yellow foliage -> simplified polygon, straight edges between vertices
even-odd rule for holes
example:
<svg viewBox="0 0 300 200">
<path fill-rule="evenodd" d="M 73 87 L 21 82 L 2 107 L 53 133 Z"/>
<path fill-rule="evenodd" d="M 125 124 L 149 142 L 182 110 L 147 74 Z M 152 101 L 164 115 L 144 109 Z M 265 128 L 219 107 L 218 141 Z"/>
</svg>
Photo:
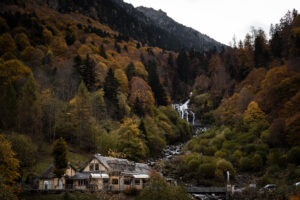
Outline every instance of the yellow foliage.
<svg viewBox="0 0 300 200">
<path fill-rule="evenodd" d="M 92 55 L 93 51 L 92 50 L 88 45 L 84 44 L 78 49 L 78 50 L 77 52 L 81 58 L 82 59 L 86 59 L 87 54 Z"/>
<path fill-rule="evenodd" d="M 120 85 L 121 91 L 125 93 L 128 93 L 128 80 L 126 75 L 123 70 L 119 69 L 117 69 L 114 71 L 114 75 L 115 77 L 118 81 Z"/>
<path fill-rule="evenodd" d="M 96 83 L 100 83 L 100 84 L 104 83 L 105 79 L 108 69 L 108 68 L 105 63 L 100 62 L 98 63 L 97 64 L 95 68 L 95 73 Z"/>
<path fill-rule="evenodd" d="M 50 31 L 46 28 L 44 28 L 43 31 L 42 35 L 43 39 L 43 41 L 47 44 L 49 44 L 51 41 L 53 37 L 52 32 Z"/>
<path fill-rule="evenodd" d="M 251 123 L 260 121 L 265 122 L 266 122 L 266 114 L 263 112 L 255 101 L 251 101 L 253 102 L 250 102 L 247 109 L 244 114 L 244 122 L 248 123 L 246 124 L 251 124 Z"/>
<path fill-rule="evenodd" d="M 68 48 L 64 38 L 56 36 L 56 37 L 53 38 L 50 44 L 50 47 L 54 54 L 54 55 L 58 56 L 62 56 L 66 54 L 66 52 L 67 48 Z"/>
<path fill-rule="evenodd" d="M 236 106 L 240 97 L 239 94 L 235 93 L 233 96 L 227 99 L 223 99 L 220 106 L 219 107 L 216 112 L 217 113 L 217 117 L 219 117 L 222 123 L 229 124 L 233 124 L 237 115 L 237 110 Z"/>
<path fill-rule="evenodd" d="M 150 87 L 144 80 L 138 77 L 133 77 L 131 81 L 131 93 L 129 99 L 129 100 L 132 106 L 138 98 L 140 103 L 141 103 L 143 110 L 148 112 L 151 111 L 152 107 L 154 104 L 154 99 L 151 88 Z"/>
<path fill-rule="evenodd" d="M 135 71 L 137 75 L 142 77 L 146 79 L 147 79 L 148 75 L 148 73 L 145 68 L 145 67 L 142 62 L 138 61 L 136 62 L 134 62 L 135 70 Z"/>
<path fill-rule="evenodd" d="M 0 55 L 1 55 L 7 52 L 12 52 L 13 54 L 16 49 L 16 45 L 14 40 L 11 36 L 10 34 L 6 33 L 0 36 Z"/>
<path fill-rule="evenodd" d="M 4 135 L 0 134 L 0 161 L 1 159 L 0 166 L 0 177 L 4 178 L 4 183 L 9 184 L 14 184 L 16 180 L 19 176 L 20 175 L 18 171 L 19 167 L 19 159 L 18 161 L 15 157 L 16 153 L 12 150 L 10 142 L 6 139 Z"/>
<path fill-rule="evenodd" d="M 31 69 L 26 66 L 21 62 L 18 60 L 10 60 L 3 63 L 0 63 L 0 80 L 4 81 L 0 84 L 5 84 L 9 81 L 12 82 L 21 81 L 30 76 L 32 76 L 32 72 Z"/>
<path fill-rule="evenodd" d="M 275 67 L 269 70 L 266 75 L 265 79 L 262 83 L 262 89 L 266 89 L 271 88 L 276 84 L 277 84 L 286 77 L 288 76 L 287 67 L 285 66 L 281 67 Z"/>
</svg>

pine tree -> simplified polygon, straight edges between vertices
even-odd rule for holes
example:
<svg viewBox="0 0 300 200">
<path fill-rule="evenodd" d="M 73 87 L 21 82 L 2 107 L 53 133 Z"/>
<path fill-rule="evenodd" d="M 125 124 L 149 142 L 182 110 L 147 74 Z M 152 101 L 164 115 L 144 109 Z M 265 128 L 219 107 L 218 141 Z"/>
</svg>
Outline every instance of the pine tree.
<svg viewBox="0 0 300 200">
<path fill-rule="evenodd" d="M 134 113 L 141 117 L 145 115 L 143 107 L 142 102 L 141 103 L 138 97 L 136 97 L 133 107 L 133 109 Z"/>
<path fill-rule="evenodd" d="M 63 138 L 61 137 L 55 141 L 53 145 L 52 155 L 54 158 L 54 165 L 55 167 L 54 172 L 56 175 L 56 176 L 60 178 L 61 177 L 65 174 L 66 169 L 68 165 L 68 149 L 67 144 Z"/>
<path fill-rule="evenodd" d="M 136 76 L 135 67 L 133 63 L 131 61 L 130 64 L 127 66 L 126 70 L 126 74 L 129 81 L 133 78 L 132 77 Z"/>
<path fill-rule="evenodd" d="M 35 80 L 31 77 L 30 77 L 23 88 L 21 100 L 19 102 L 19 114 L 18 119 L 19 123 L 18 127 L 20 132 L 22 132 L 32 134 L 38 134 L 40 131 L 40 119 L 41 111 L 40 106 L 38 100 L 38 95 Z"/>
<path fill-rule="evenodd" d="M 101 45 L 100 48 L 100 54 L 103 58 L 107 59 L 107 55 L 105 49 L 103 45 Z"/>
<path fill-rule="evenodd" d="M 169 54 L 168 59 L 168 63 L 172 68 L 174 64 L 173 58 L 173 55 L 170 53 Z"/>
<path fill-rule="evenodd" d="M 141 133 L 141 135 L 142 135 L 144 140 L 147 141 L 148 140 L 147 135 L 146 127 L 145 126 L 144 119 L 142 118 L 140 123 L 139 127 L 138 127 Z"/>
<path fill-rule="evenodd" d="M 118 101 L 117 96 L 119 88 L 119 84 L 117 80 L 114 76 L 114 73 L 112 69 L 110 68 L 105 79 L 104 87 L 105 97 L 109 100 L 114 103 L 117 103 Z"/>
<path fill-rule="evenodd" d="M 75 66 L 74 66 L 77 70 L 89 91 L 94 90 L 95 88 L 95 62 L 90 57 L 88 53 L 85 60 L 82 60 L 80 56 L 79 55 L 74 58 Z"/>
<path fill-rule="evenodd" d="M 98 120 L 98 121 L 105 118 L 106 116 L 106 105 L 104 99 L 104 91 L 101 89 L 93 94 L 91 101 L 92 101 L 92 113 L 96 120 Z"/>
<path fill-rule="evenodd" d="M 156 65 L 155 61 L 151 61 L 153 62 L 149 62 L 148 67 L 149 81 L 148 82 L 151 87 L 154 94 L 156 106 L 164 106 L 168 105 L 168 100 L 164 89 L 160 81 L 159 77 L 157 73 Z"/>
<path fill-rule="evenodd" d="M 177 69 L 178 74 L 180 79 L 181 80 L 185 82 L 189 81 L 188 80 L 189 69 L 188 71 L 189 64 L 189 60 L 187 54 L 183 49 L 179 54 L 176 61 L 177 61 L 178 68 Z"/>
<path fill-rule="evenodd" d="M 91 116 L 91 108 L 89 98 L 89 93 L 84 83 L 85 82 L 81 82 L 78 89 L 77 94 L 75 98 L 75 119 L 77 122 L 77 129 L 78 131 L 77 136 L 77 140 L 81 148 L 85 147 L 85 145 L 90 145 L 85 143 L 85 142 L 88 138 L 87 134 L 87 130 L 89 130 L 89 120 Z"/>
<path fill-rule="evenodd" d="M 84 75 L 83 79 L 88 89 L 91 90 L 94 88 L 95 80 L 95 62 L 90 58 L 89 54 L 88 54 L 84 63 Z"/>
<path fill-rule="evenodd" d="M 265 33 L 261 30 L 259 30 L 259 32 L 255 39 L 254 46 L 254 59 L 255 65 L 257 68 L 262 67 L 267 67 L 267 65 L 269 61 L 269 51 L 267 43 L 265 36 Z"/>
<path fill-rule="evenodd" d="M 118 53 L 121 53 L 121 48 L 117 41 L 116 41 L 114 45 L 115 48 Z"/>
<path fill-rule="evenodd" d="M 0 97 L 0 127 L 4 127 L 6 129 L 10 129 L 15 127 L 16 123 L 16 118 L 18 111 L 17 93 L 16 92 L 11 82 L 8 82 L 8 83 L 3 90 L 4 90 L 4 92 L 3 96 Z"/>
</svg>

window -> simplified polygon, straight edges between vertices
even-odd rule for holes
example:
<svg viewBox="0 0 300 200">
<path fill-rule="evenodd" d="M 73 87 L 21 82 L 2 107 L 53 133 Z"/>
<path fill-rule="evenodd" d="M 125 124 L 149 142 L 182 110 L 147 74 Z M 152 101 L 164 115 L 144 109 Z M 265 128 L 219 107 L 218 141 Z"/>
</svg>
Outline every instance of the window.
<svg viewBox="0 0 300 200">
<path fill-rule="evenodd" d="M 94 164 L 90 164 L 90 170 L 88 171 L 94 171 Z"/>
<path fill-rule="evenodd" d="M 95 171 L 99 171 L 99 164 L 95 164 Z"/>
<path fill-rule="evenodd" d="M 103 183 L 106 184 L 108 184 L 109 183 L 109 179 L 103 179 Z"/>
<path fill-rule="evenodd" d="M 131 184 L 131 180 L 129 179 L 124 179 L 124 185 L 130 185 Z"/>
<path fill-rule="evenodd" d="M 118 185 L 118 179 L 112 179 L 112 184 L 114 185 Z"/>
<path fill-rule="evenodd" d="M 136 179 L 135 181 L 135 185 L 140 185 L 140 179 Z"/>
<path fill-rule="evenodd" d="M 78 182 L 79 186 L 87 185 L 87 180 L 79 180 L 79 184 Z"/>
</svg>

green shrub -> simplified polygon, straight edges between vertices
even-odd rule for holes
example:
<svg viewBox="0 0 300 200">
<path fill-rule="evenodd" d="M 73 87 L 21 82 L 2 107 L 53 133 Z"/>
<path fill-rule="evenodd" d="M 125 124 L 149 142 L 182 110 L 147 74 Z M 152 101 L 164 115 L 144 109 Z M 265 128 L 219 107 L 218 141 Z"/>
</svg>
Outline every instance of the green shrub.
<svg viewBox="0 0 300 200">
<path fill-rule="evenodd" d="M 239 167 L 241 171 L 246 171 L 244 172 L 248 171 L 251 171 L 252 169 L 251 164 L 252 166 L 252 162 L 250 158 L 246 157 L 242 157 L 241 159 L 240 157 L 239 163 Z"/>
<path fill-rule="evenodd" d="M 287 158 L 290 163 L 295 163 L 293 164 L 299 165 L 300 163 L 300 147 L 298 146 L 296 146 L 294 147 L 289 150 Z"/>
<path fill-rule="evenodd" d="M 223 151 L 216 151 L 214 155 L 214 157 L 219 158 L 226 158 L 227 157 L 227 153 Z"/>
<path fill-rule="evenodd" d="M 208 146 L 210 147 L 205 147 L 203 153 L 204 155 L 213 156 L 217 150 L 218 149 L 214 146 Z"/>
<path fill-rule="evenodd" d="M 217 169 L 222 170 L 223 173 L 227 173 L 225 172 L 229 171 L 231 175 L 234 175 L 235 173 L 234 169 L 231 163 L 230 162 L 223 159 L 222 159 L 218 161 L 217 164 Z"/>
<path fill-rule="evenodd" d="M 230 159 L 233 164 L 235 165 L 239 165 L 239 162 L 243 154 L 242 153 L 240 150 L 236 150 L 233 154 L 230 155 Z"/>
<path fill-rule="evenodd" d="M 216 165 L 213 163 L 205 163 L 199 166 L 199 170 L 198 172 L 201 177 L 208 178 L 214 178 L 216 169 Z"/>
<path fill-rule="evenodd" d="M 263 165 L 263 161 L 262 157 L 258 154 L 256 154 L 252 157 L 251 161 L 251 165 L 252 171 L 258 171 L 262 169 Z"/>
<path fill-rule="evenodd" d="M 265 177 L 264 175 L 261 179 L 260 178 L 258 182 L 259 186 L 263 187 L 264 186 L 267 184 L 271 184 L 272 182 L 271 178 L 265 175 Z"/>
</svg>

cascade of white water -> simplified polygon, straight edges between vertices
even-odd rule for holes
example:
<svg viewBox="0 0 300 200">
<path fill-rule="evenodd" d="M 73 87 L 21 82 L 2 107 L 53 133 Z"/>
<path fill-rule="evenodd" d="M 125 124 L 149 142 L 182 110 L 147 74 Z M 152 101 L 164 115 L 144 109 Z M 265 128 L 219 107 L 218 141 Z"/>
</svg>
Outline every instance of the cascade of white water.
<svg viewBox="0 0 300 200">
<path fill-rule="evenodd" d="M 195 113 L 191 111 L 191 112 L 193 116 L 192 124 L 194 125 L 195 119 Z"/>
<path fill-rule="evenodd" d="M 188 116 L 192 115 L 192 123 L 194 126 L 195 118 L 195 113 L 191 111 L 189 107 L 188 106 L 188 105 L 190 101 L 190 99 L 189 99 L 183 104 L 172 104 L 173 109 L 175 109 L 178 113 L 180 118 L 186 120 L 188 123 L 191 118 Z"/>
</svg>

